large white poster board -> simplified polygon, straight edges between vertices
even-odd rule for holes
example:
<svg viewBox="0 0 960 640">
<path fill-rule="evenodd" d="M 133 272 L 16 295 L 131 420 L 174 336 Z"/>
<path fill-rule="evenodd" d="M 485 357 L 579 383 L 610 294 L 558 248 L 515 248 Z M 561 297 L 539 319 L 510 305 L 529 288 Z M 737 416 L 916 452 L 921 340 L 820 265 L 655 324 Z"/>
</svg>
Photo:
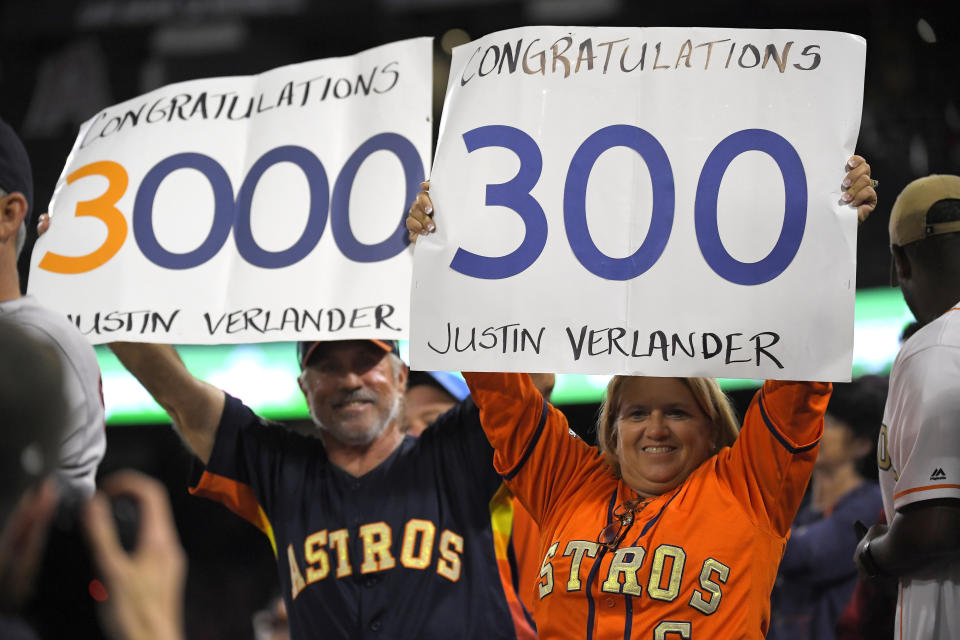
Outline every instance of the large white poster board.
<svg viewBox="0 0 960 640">
<path fill-rule="evenodd" d="M 437 233 L 418 241 L 415 260 L 411 349 L 412 366 L 426 369 L 493 370 L 832 380 L 849 380 L 852 352 L 856 233 L 856 212 L 841 201 L 845 162 L 855 149 L 862 103 L 865 40 L 835 32 L 685 28 L 598 28 L 530 27 L 495 33 L 455 49 L 432 176 Z"/>
<path fill-rule="evenodd" d="M 43 304 L 63 312 L 94 343 L 122 340 L 187 343 L 251 342 L 304 339 L 405 338 L 409 328 L 409 291 L 412 259 L 403 224 L 406 208 L 418 189 L 429 159 L 431 140 L 432 41 L 422 38 L 382 46 L 353 56 L 308 62 L 275 69 L 257 76 L 214 78 L 170 85 L 101 111 L 82 126 L 50 205 L 52 228 L 35 246 L 28 287 Z"/>
</svg>

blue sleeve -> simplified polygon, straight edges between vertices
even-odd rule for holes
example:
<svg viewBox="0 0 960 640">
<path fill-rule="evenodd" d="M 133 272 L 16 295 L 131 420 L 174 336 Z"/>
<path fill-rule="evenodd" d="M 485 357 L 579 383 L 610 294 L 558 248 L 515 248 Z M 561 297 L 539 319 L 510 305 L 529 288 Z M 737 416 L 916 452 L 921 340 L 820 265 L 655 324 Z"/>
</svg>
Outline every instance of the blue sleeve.
<svg viewBox="0 0 960 640">
<path fill-rule="evenodd" d="M 321 441 L 301 436 L 281 426 L 269 424 L 237 399 L 227 394 L 224 408 L 218 427 L 213 450 L 200 478 L 190 490 L 192 494 L 208 498 L 221 503 L 236 514 L 252 523 L 269 537 L 273 545 L 274 537 L 271 522 L 275 517 L 283 496 L 310 462 L 325 459 Z"/>
<path fill-rule="evenodd" d="M 463 483 L 464 491 L 477 496 L 476 487 L 483 487 L 488 500 L 495 494 L 502 482 L 493 465 L 493 450 L 484 433 L 480 421 L 479 410 L 471 398 L 467 397 L 447 412 L 438 417 L 423 434 L 420 438 L 435 439 L 446 466 L 450 471 L 446 476 Z"/>
<path fill-rule="evenodd" d="M 873 483 L 868 483 L 841 499 L 829 515 L 809 524 L 796 527 L 788 541 L 780 568 L 781 576 L 802 575 L 812 582 L 825 582 L 856 574 L 856 569 L 852 558 L 858 542 L 853 525 L 854 521 L 859 520 L 869 525 L 875 521 L 882 504 L 879 487 Z"/>
</svg>

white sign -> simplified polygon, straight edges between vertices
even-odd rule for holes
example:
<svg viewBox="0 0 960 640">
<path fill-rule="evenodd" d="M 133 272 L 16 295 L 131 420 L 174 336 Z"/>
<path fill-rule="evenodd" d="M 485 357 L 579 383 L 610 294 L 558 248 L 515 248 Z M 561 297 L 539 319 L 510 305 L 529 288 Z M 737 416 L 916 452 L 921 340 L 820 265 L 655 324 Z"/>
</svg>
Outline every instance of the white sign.
<svg viewBox="0 0 960 640">
<path fill-rule="evenodd" d="M 411 354 L 412 366 L 425 370 L 535 371 L 826 380 L 848 380 L 851 371 L 857 212 L 841 202 L 845 163 L 856 147 L 862 101 L 865 43 L 861 37 L 834 32 L 684 28 L 591 28 L 533 27 L 499 32 L 455 49 L 431 183 L 438 233 L 419 240 L 415 256 Z"/>
<path fill-rule="evenodd" d="M 229 343 L 305 339 L 406 338 L 409 327 L 409 288 L 412 261 L 404 226 L 405 211 L 425 173 L 431 145 L 431 40 L 422 38 L 382 46 L 350 57 L 322 60 L 282 67 L 257 76 L 214 78 L 171 85 L 101 111 L 82 126 L 51 203 L 52 227 L 34 248 L 29 287 L 42 304 L 63 312 L 94 344 L 120 340 L 187 343 Z"/>
</svg>

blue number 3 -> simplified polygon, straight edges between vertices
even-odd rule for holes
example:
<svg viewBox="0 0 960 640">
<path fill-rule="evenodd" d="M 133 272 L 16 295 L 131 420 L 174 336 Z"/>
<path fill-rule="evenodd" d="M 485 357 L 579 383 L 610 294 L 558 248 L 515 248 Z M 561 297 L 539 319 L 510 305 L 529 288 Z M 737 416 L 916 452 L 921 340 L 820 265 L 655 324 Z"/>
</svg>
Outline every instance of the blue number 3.
<svg viewBox="0 0 960 640">
<path fill-rule="evenodd" d="M 516 128 L 500 125 L 491 125 L 477 128 L 462 135 L 468 152 L 487 147 L 502 147 L 513 151 L 520 159 L 520 167 L 515 177 L 506 183 L 487 185 L 485 204 L 489 206 L 504 206 L 516 212 L 522 219 L 526 228 L 524 238 L 520 245 L 510 254 L 499 257 L 480 256 L 459 247 L 449 267 L 467 276 L 486 279 L 503 279 L 521 273 L 537 260 L 544 248 L 547 237 L 547 220 L 541 205 L 529 192 L 538 182 L 542 169 L 542 157 L 537 143 L 526 133 Z"/>
</svg>

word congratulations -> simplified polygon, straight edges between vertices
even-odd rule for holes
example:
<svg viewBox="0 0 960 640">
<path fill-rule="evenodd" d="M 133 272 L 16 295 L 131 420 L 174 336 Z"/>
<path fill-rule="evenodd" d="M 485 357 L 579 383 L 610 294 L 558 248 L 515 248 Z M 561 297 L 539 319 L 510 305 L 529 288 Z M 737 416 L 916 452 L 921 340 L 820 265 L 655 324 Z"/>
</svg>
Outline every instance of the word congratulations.
<svg viewBox="0 0 960 640">
<path fill-rule="evenodd" d="M 526 41 L 521 38 L 514 43 L 507 42 L 476 47 L 461 73 L 460 84 L 464 86 L 471 81 L 484 76 L 521 73 L 529 75 L 560 75 L 564 78 L 583 73 L 633 72 L 688 69 L 773 68 L 782 74 L 788 70 L 811 71 L 819 67 L 821 62 L 820 45 L 811 43 L 795 48 L 795 41 L 788 41 L 779 46 L 775 43 L 757 44 L 737 42 L 730 38 L 696 43 L 690 38 L 679 44 L 637 41 L 627 37 L 601 42 L 588 38 L 578 41 L 571 34 L 559 38 L 550 45 L 538 38 Z"/>
<path fill-rule="evenodd" d="M 246 95 L 236 91 L 185 93 L 165 95 L 116 111 L 104 111 L 97 115 L 86 131 L 80 145 L 81 149 L 97 141 L 138 126 L 179 121 L 212 120 L 225 120 L 242 121 L 275 109 L 302 107 L 332 99 L 339 100 L 387 93 L 397 86 L 400 76 L 397 62 L 393 61 L 355 76 L 318 76 L 301 80 L 291 80 L 283 84 L 279 92 L 269 94 L 264 92 Z"/>
</svg>

